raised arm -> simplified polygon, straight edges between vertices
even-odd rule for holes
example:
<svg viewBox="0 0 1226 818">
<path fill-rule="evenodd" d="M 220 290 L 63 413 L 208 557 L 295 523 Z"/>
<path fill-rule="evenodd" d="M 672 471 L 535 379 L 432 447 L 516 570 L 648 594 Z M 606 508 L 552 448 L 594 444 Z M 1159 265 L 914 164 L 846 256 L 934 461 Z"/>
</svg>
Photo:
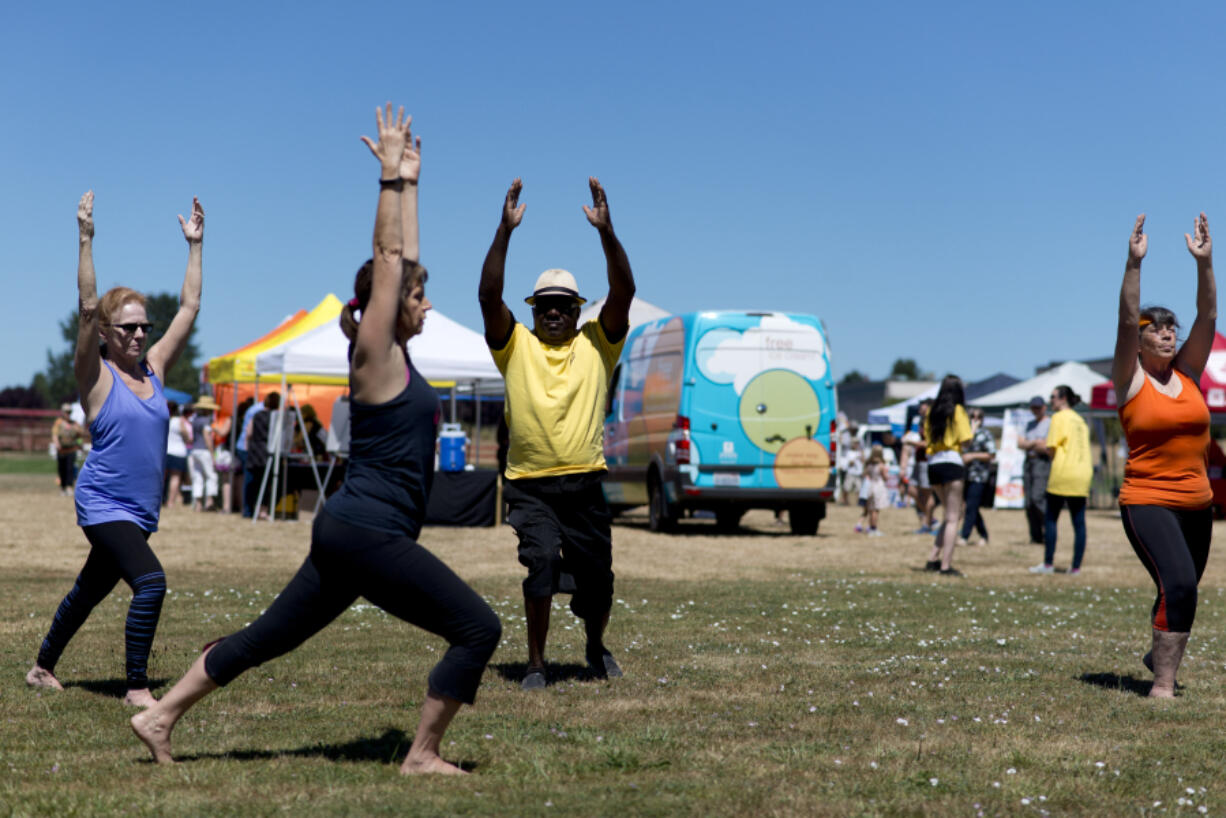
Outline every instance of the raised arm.
<svg viewBox="0 0 1226 818">
<path fill-rule="evenodd" d="M 1117 406 L 1123 406 L 1140 389 L 1144 375 L 1138 365 L 1140 296 L 1141 263 L 1147 251 L 1147 236 L 1143 233 L 1145 214 L 1137 216 L 1129 241 L 1128 255 L 1120 294 L 1116 344 L 1112 370 L 1112 378 L 1116 394 Z"/>
<path fill-rule="evenodd" d="M 1185 341 L 1176 356 L 1174 366 L 1194 380 L 1199 381 L 1211 351 L 1216 332 L 1216 287 L 1212 264 L 1212 246 L 1206 215 L 1202 212 L 1195 221 L 1193 235 L 1185 234 L 1188 250 L 1197 262 L 1197 314 Z"/>
<path fill-rule="evenodd" d="M 92 241 L 94 234 L 93 207 L 94 192 L 89 190 L 80 198 L 77 214 L 79 233 L 78 285 L 79 297 L 79 323 L 77 344 L 74 356 L 74 371 L 81 400 L 87 413 L 90 413 L 90 397 L 99 381 L 101 369 L 99 326 L 99 302 L 92 253 Z M 104 385 L 108 392 L 110 384 L 108 380 Z"/>
<path fill-rule="evenodd" d="M 482 312 L 487 343 L 500 344 L 506 340 L 510 332 L 514 319 L 504 300 L 503 294 L 506 256 L 512 231 L 521 223 L 526 206 L 518 203 L 523 181 L 517 177 L 512 183 L 505 197 L 499 225 L 483 264 L 479 290 L 479 300 Z"/>
<path fill-rule="evenodd" d="M 371 295 L 359 323 L 351 365 L 355 399 L 370 403 L 383 403 L 403 388 L 405 362 L 400 354 L 396 331 L 401 308 L 401 281 L 403 273 L 403 239 L 400 207 L 403 182 L 400 176 L 400 166 L 407 142 L 409 122 L 404 116 L 402 107 L 393 117 L 392 105 L 388 102 L 385 115 L 383 109 L 377 107 L 378 144 L 363 135 L 362 140 L 381 164 L 380 186 L 372 246 L 373 269 Z"/>
<path fill-rule="evenodd" d="M 164 380 L 165 374 L 176 362 L 186 345 L 201 304 L 202 284 L 202 247 L 204 227 L 204 212 L 197 198 L 193 198 L 190 220 L 177 216 L 189 248 L 188 262 L 181 291 L 179 308 L 165 333 L 148 351 L 147 360 L 157 375 Z"/>
<path fill-rule="evenodd" d="M 399 174 L 403 184 L 400 198 L 403 250 L 403 258 L 411 262 L 418 263 L 420 259 L 418 209 L 418 183 L 421 166 L 421 138 L 417 137 L 415 141 L 411 133 L 412 116 L 406 119 L 406 144 L 400 163 Z"/>
<path fill-rule="evenodd" d="M 610 340 L 619 341 L 624 337 L 629 327 L 629 313 L 635 292 L 635 286 L 628 258 L 613 229 L 605 192 L 596 177 L 588 177 L 593 201 L 592 207 L 584 206 L 583 210 L 590 223 L 598 230 L 606 260 L 609 292 L 600 314 L 600 320 L 606 335 Z"/>
</svg>

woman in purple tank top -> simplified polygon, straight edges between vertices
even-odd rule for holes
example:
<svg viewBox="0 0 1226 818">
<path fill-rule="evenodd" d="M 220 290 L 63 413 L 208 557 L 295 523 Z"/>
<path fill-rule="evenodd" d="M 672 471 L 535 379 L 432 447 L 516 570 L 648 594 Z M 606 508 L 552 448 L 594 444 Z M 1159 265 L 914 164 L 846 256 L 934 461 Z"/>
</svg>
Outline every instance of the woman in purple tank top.
<svg viewBox="0 0 1226 818">
<path fill-rule="evenodd" d="M 152 325 L 148 320 L 144 295 L 125 287 L 116 287 L 97 297 L 92 251 L 94 194 L 91 190 L 81 198 L 78 208 L 79 236 L 79 330 L 73 368 L 93 445 L 78 479 L 75 497 L 78 521 L 92 548 L 72 589 L 61 603 L 26 680 L 31 687 L 63 689 L 53 670 L 65 647 L 95 607 L 122 578 L 133 590 L 125 631 L 127 693 L 125 703 L 146 708 L 156 702 L 148 688 L 147 661 L 166 589 L 163 568 L 146 541 L 158 524 L 169 416 L 162 388 L 164 377 L 183 351 L 199 309 L 202 285 L 202 248 L 204 212 L 195 198 L 190 219 L 178 218 L 190 251 L 178 311 L 161 338 L 145 351 Z"/>
</svg>

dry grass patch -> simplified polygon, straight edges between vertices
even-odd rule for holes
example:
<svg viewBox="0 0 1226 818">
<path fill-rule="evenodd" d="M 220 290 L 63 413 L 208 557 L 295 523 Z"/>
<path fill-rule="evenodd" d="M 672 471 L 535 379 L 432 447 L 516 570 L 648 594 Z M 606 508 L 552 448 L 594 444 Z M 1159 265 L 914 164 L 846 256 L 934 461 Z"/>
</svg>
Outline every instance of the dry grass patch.
<svg viewBox="0 0 1226 818">
<path fill-rule="evenodd" d="M 155 769 L 128 732 L 119 700 L 126 587 L 117 588 L 71 644 L 60 666 L 64 694 L 28 691 L 20 679 L 87 549 L 67 502 L 44 479 L 0 477 L 0 629 L 5 682 L 0 682 L 0 814 L 262 815 L 291 810 L 315 814 L 588 815 L 1200 814 L 1221 812 L 1223 675 L 1223 568 L 1211 559 L 1178 701 L 1147 701 L 1148 675 L 1140 668 L 1152 591 L 1115 518 L 1093 512 L 1085 571 L 1078 577 L 1029 575 L 1041 551 L 1025 544 L 1024 519 L 1016 512 L 988 512 L 992 546 L 960 549 L 955 562 L 968 576 L 951 580 L 920 571 L 928 550 L 909 512 L 886 513 L 879 540 L 852 535 L 855 511 L 835 507 L 818 537 L 794 538 L 764 513 L 751 513 L 737 535 L 718 535 L 709 521 L 688 521 L 677 536 L 652 535 L 633 514 L 614 529 L 617 594 L 609 640 L 628 677 L 608 682 L 589 680 L 582 670 L 583 630 L 559 597 L 549 643 L 555 683 L 538 696 L 519 691 L 525 635 L 514 536 L 510 529 L 425 531 L 423 542 L 473 583 L 504 620 L 504 640 L 483 683 L 477 707 L 463 711 L 448 735 L 444 754 L 475 771 L 466 780 L 401 780 L 395 770 L 409 743 L 427 672 L 445 646 L 368 605 L 358 604 L 296 652 L 252 671 L 193 710 L 176 733 L 177 768 Z M 176 509 L 152 541 L 167 569 L 170 588 L 150 670 L 162 686 L 185 670 L 203 643 L 253 620 L 296 569 L 307 550 L 309 521 L 268 525 Z M 1067 565 L 1072 531 L 1065 520 L 1056 564 Z"/>
</svg>

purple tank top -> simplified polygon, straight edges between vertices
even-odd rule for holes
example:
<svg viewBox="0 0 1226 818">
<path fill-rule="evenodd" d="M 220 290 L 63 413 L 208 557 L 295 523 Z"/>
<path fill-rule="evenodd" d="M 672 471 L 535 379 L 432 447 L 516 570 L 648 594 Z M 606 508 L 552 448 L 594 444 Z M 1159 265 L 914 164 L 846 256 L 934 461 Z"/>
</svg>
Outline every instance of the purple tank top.
<svg viewBox="0 0 1226 818">
<path fill-rule="evenodd" d="M 133 522 L 145 531 L 156 531 L 161 507 L 169 414 L 161 382 L 145 361 L 142 365 L 154 388 L 154 394 L 144 401 L 138 398 L 120 378 L 108 361 L 102 361 L 112 372 L 113 384 L 101 409 L 89 427 L 92 440 L 92 448 L 79 474 L 75 490 L 78 525 L 85 526 L 124 520 Z"/>
</svg>

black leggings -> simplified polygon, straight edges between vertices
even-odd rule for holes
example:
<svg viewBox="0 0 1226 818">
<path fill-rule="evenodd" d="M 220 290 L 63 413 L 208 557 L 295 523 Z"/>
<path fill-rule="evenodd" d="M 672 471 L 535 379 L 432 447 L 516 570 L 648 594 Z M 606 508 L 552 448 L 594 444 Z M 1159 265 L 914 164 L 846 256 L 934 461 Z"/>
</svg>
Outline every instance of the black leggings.
<svg viewBox="0 0 1226 818">
<path fill-rule="evenodd" d="M 1195 616 L 1198 597 L 1197 587 L 1207 562 L 1212 532 L 1212 509 L 1186 510 L 1150 505 L 1121 505 L 1121 516 L 1125 532 L 1134 550 L 1157 586 L 1157 595 L 1152 611 L 1153 629 L 1161 631 L 1190 632 Z"/>
<path fill-rule="evenodd" d="M 315 517 L 310 554 L 295 576 L 258 620 L 215 646 L 206 656 L 205 671 L 214 682 L 224 686 L 246 670 L 289 652 L 325 627 L 361 596 L 396 617 L 446 639 L 451 645 L 429 676 L 429 687 L 434 693 L 472 705 L 484 670 L 501 637 L 501 622 L 483 599 L 441 561 L 409 537 L 353 526 L 331 516 L 324 510 Z"/>
<path fill-rule="evenodd" d="M 130 521 L 117 521 L 82 527 L 92 547 L 88 557 L 73 587 L 60 604 L 38 654 L 37 664 L 49 671 L 53 671 L 65 647 L 94 609 L 122 579 L 132 588 L 133 598 L 128 611 L 125 632 L 127 688 L 132 689 L 148 688 L 147 663 L 166 590 L 165 577 L 160 563 L 147 542 L 150 533 Z"/>
</svg>

